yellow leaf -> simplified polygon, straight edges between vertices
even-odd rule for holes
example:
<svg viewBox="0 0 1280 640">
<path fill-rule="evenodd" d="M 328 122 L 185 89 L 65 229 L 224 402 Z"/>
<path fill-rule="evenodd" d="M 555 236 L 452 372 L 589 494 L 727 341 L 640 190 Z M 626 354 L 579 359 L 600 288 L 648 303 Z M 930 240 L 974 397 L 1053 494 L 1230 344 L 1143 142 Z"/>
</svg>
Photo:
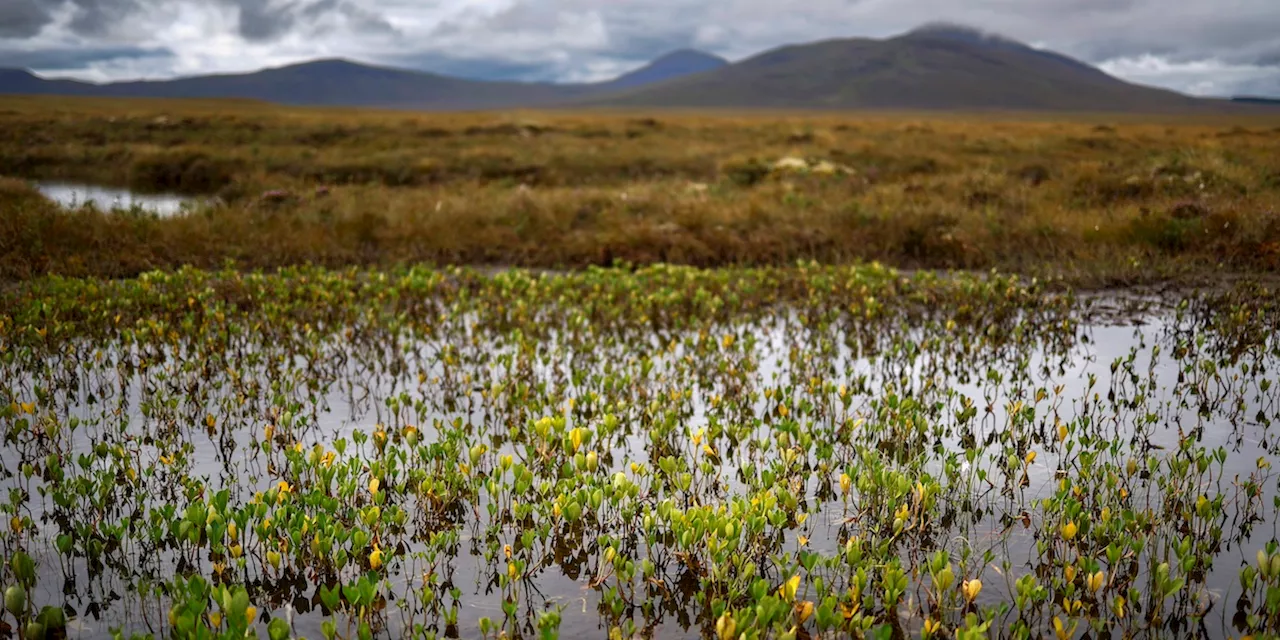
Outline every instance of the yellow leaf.
<svg viewBox="0 0 1280 640">
<path fill-rule="evenodd" d="M 805 601 L 798 604 L 796 608 L 799 615 L 799 620 L 800 624 L 804 624 L 813 614 L 814 610 L 814 603 L 810 601 Z"/>
<path fill-rule="evenodd" d="M 789 602 L 794 601 L 799 585 L 801 579 L 799 575 L 797 574 L 788 579 L 779 589 L 779 594 L 782 599 Z"/>
<path fill-rule="evenodd" d="M 727 612 L 720 616 L 716 624 L 716 630 L 719 640 L 735 640 L 736 622 Z"/>
<path fill-rule="evenodd" d="M 1069 522 L 1061 527 L 1061 533 L 1066 540 L 1073 540 L 1076 536 L 1078 532 L 1078 526 L 1073 522 Z"/>
<path fill-rule="evenodd" d="M 967 601 L 971 603 L 975 601 L 982 589 L 982 582 L 978 579 L 964 581 L 962 589 Z"/>
</svg>

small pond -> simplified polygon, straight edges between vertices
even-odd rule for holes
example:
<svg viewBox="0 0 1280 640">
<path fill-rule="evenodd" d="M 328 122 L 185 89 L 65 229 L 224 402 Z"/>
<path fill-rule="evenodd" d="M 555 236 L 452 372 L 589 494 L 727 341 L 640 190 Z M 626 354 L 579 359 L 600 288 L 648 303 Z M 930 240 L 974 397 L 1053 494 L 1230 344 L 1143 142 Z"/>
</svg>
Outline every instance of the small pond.
<svg viewBox="0 0 1280 640">
<path fill-rule="evenodd" d="M 61 181 L 42 181 L 35 184 L 36 188 L 44 195 L 62 206 L 73 209 L 92 204 L 103 210 L 130 210 L 135 208 L 163 216 L 173 216 L 198 203 L 198 199 L 183 195 L 163 193 L 157 194 L 137 193 L 125 188 L 111 187 Z"/>
</svg>

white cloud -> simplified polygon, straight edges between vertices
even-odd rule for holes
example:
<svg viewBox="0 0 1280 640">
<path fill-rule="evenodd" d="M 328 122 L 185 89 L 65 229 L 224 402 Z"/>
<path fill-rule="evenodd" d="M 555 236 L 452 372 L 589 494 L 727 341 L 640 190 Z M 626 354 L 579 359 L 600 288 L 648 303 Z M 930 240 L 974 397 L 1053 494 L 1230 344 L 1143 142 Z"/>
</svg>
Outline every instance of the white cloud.
<svg viewBox="0 0 1280 640">
<path fill-rule="evenodd" d="M 1173 62 L 1161 57 L 1149 55 L 1112 59 L 1099 66 L 1110 74 L 1138 83 L 1173 88 L 1193 95 L 1210 96 L 1228 95 L 1280 74 L 1276 67 L 1245 64 L 1231 64 L 1216 60 L 1204 60 L 1184 62 Z"/>
</svg>

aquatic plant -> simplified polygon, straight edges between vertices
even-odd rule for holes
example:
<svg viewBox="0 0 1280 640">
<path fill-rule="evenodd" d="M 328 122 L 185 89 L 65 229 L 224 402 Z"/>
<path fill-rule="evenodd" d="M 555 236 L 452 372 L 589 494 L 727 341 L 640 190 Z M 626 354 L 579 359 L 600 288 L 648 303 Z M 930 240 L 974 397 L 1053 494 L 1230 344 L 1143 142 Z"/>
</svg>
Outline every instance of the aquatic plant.
<svg viewBox="0 0 1280 640">
<path fill-rule="evenodd" d="M 1265 637 L 1280 631 L 1280 549 L 1276 541 L 1276 419 L 1277 295 L 1254 283 L 1174 301 L 1076 294 L 1052 283 L 999 274 L 902 273 L 876 264 L 833 267 L 801 263 L 789 267 L 704 270 L 661 265 L 562 273 L 414 267 L 383 270 L 292 268 L 273 273 L 185 269 L 122 280 L 43 278 L 0 291 L 0 412 L 5 624 L 32 639 L 61 633 L 107 637 L 540 637 L 690 635 L 715 638 L 888 637 L 1049 637 L 1216 633 Z"/>
</svg>

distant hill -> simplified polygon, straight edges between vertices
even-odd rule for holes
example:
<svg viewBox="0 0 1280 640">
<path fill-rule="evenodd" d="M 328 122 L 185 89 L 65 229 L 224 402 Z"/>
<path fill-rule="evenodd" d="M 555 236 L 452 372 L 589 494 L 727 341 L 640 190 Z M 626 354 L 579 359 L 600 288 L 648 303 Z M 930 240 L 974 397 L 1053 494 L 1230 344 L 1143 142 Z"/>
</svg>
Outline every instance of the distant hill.
<svg viewBox="0 0 1280 640">
<path fill-rule="evenodd" d="M 781 47 L 713 71 L 611 95 L 588 97 L 584 104 L 649 107 L 896 109 L 1168 111 L 1219 106 L 1221 101 L 1201 100 L 1170 91 L 1131 84 L 1069 57 L 968 28 L 933 25 L 885 40 L 858 38 L 833 40 Z"/>
<path fill-rule="evenodd" d="M 519 105 L 540 106 L 583 95 L 591 90 L 588 86 L 470 80 L 422 72 L 366 65 L 340 59 L 325 59 L 250 73 L 198 76 L 159 81 L 141 81 L 94 84 L 61 80 L 44 80 L 22 71 L 0 72 L 0 93 L 21 93 L 117 97 L 202 98 L 245 98 L 292 105 L 387 107 L 425 109 L 472 109 Z"/>
<path fill-rule="evenodd" d="M 460 110 L 529 107 L 614 107 L 1003 110 L 1108 111 L 1158 112 L 1248 107 L 1240 102 L 1194 98 L 1171 91 L 1127 83 L 1078 60 L 974 29 L 950 25 L 928 25 L 899 36 L 882 40 L 861 38 L 837 39 L 780 47 L 732 64 L 721 58 L 694 50 L 678 50 L 613 80 L 588 84 L 560 84 L 477 80 L 362 64 L 342 59 L 321 60 L 249 73 L 200 76 L 167 80 L 100 84 L 43 79 L 22 70 L 0 70 L 0 93 L 187 98 L 243 98 L 296 105 L 377 107 L 429 110 Z"/>
<path fill-rule="evenodd" d="M 342 59 L 325 59 L 247 73 L 196 76 L 156 81 L 132 81 L 98 84 L 76 81 L 43 79 L 25 70 L 0 69 L 0 94 L 70 95 L 75 96 L 181 98 L 244 98 L 291 105 L 378 107 L 436 110 L 547 106 L 587 96 L 636 87 L 721 67 L 729 63 L 721 58 L 693 50 L 681 50 L 662 56 L 644 67 L 610 81 L 587 84 L 564 84 L 474 80 L 423 72 L 368 65 Z"/>
<path fill-rule="evenodd" d="M 1236 96 L 1231 99 L 1235 103 L 1280 107 L 1280 98 L 1265 97 L 1257 96 Z"/>
<path fill-rule="evenodd" d="M 621 76 L 611 81 L 599 84 L 598 88 L 604 90 L 617 90 L 646 85 L 718 69 L 730 65 L 728 61 L 723 58 L 695 50 L 683 49 L 664 55 L 641 68 Z"/>
</svg>

